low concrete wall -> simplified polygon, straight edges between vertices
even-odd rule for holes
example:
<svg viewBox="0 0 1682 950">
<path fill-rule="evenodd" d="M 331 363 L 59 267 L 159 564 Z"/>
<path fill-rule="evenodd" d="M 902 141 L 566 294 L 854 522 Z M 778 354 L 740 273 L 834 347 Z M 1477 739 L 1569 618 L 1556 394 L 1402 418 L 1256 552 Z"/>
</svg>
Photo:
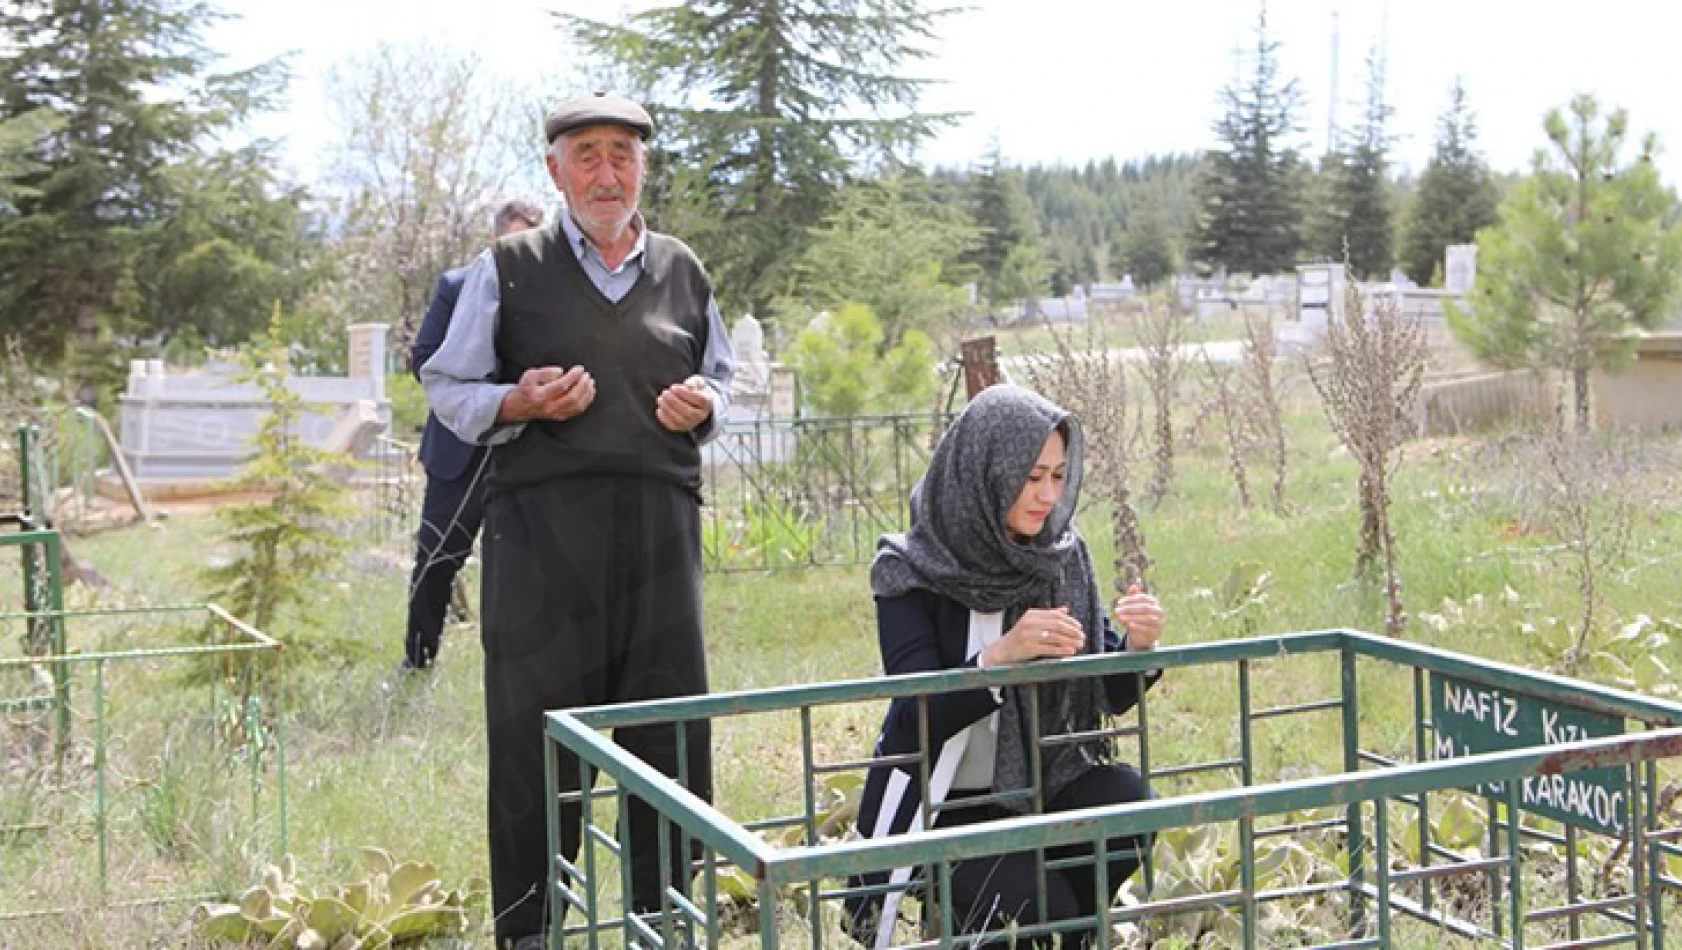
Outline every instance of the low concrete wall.
<svg viewBox="0 0 1682 950">
<path fill-rule="evenodd" d="M 1541 417 L 1553 403 L 1552 391 L 1544 375 L 1527 371 L 1489 373 L 1429 383 L 1422 387 L 1414 412 L 1415 435 L 1422 437 L 1439 437 L 1486 429 L 1528 417 Z"/>
<path fill-rule="evenodd" d="M 1544 417 L 1557 409 L 1561 383 L 1558 373 L 1517 371 L 1486 373 L 1427 383 L 1422 389 L 1414 414 L 1416 433 L 1427 438 L 1489 428 L 1528 416 Z M 1592 418 L 1597 427 L 1617 426 L 1642 430 L 1682 430 L 1682 332 L 1669 331 L 1647 336 L 1638 343 L 1634 362 L 1620 372 L 1597 370 L 1590 375 Z"/>
<path fill-rule="evenodd" d="M 1682 429 L 1682 330 L 1647 335 L 1637 346 L 1635 361 L 1621 372 L 1596 371 L 1591 378 L 1591 399 L 1595 425 L 1616 425 L 1648 430 Z"/>
</svg>

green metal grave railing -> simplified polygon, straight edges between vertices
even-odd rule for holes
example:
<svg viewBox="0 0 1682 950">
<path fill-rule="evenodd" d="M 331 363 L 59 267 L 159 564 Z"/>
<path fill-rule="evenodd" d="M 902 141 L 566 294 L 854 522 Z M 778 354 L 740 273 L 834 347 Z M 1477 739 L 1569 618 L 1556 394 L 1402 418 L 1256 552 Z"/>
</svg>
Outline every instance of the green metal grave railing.
<svg viewBox="0 0 1682 950">
<path fill-rule="evenodd" d="M 234 847 L 248 849 L 261 833 L 273 836 L 276 855 L 285 851 L 288 832 L 286 765 L 280 701 L 282 645 L 213 604 L 65 610 L 61 540 L 46 502 L 52 486 L 37 429 L 25 424 L 18 429 L 19 511 L 0 512 L 0 524 L 19 530 L 0 534 L 0 548 L 18 548 L 24 610 L 0 612 L 0 922 L 99 906 L 141 905 L 202 898 L 208 894 L 159 891 L 171 865 L 167 854 L 139 888 L 118 889 L 112 880 L 134 866 L 121 833 L 127 825 L 146 824 L 163 838 L 176 830 L 159 824 L 159 805 L 197 807 L 216 817 L 240 812 L 248 820 Z M 153 727 L 218 777 L 214 789 L 173 787 L 183 773 L 167 763 L 171 751 L 138 742 L 147 727 Z M 141 697 L 168 696 L 168 708 L 147 707 Z M 206 790 L 227 792 L 222 799 L 187 801 Z M 95 626 L 122 628 L 95 638 L 81 631 Z M 244 782 L 243 802 L 234 802 L 232 787 Z M 157 689 L 159 677 L 173 677 L 168 690 Z M 13 624 L 22 626 L 21 637 L 10 636 Z"/>
<path fill-rule="evenodd" d="M 864 564 L 874 556 L 877 537 L 907 527 L 909 495 L 949 417 L 931 414 L 890 416 L 735 421 L 703 449 L 703 568 L 709 572 L 760 571 L 781 568 Z M 419 524 L 424 476 L 414 458 L 414 444 L 381 437 L 375 458 L 374 541 L 381 545 L 410 539 Z"/>
<path fill-rule="evenodd" d="M 377 545 L 384 546 L 398 540 L 406 541 L 412 537 L 418 525 L 421 512 L 425 476 L 417 460 L 417 446 L 413 443 L 381 435 L 376 441 L 374 457 L 374 485 L 375 501 L 374 540 Z"/>
<path fill-rule="evenodd" d="M 275 854 L 284 853 L 288 834 L 287 774 L 280 702 L 280 644 L 213 604 L 0 613 L 0 646 L 10 624 L 45 618 L 60 628 L 111 626 L 85 650 L 60 646 L 46 655 L 0 656 L 0 829 L 0 922 L 103 906 L 135 906 L 206 898 L 206 890 L 169 892 L 183 852 L 207 845 L 169 822 L 189 811 L 220 828 L 238 852 L 272 840 Z M 0 535 L 0 546 L 28 535 Z M 188 840 L 170 844 L 178 831 Z"/>
<path fill-rule="evenodd" d="M 908 520 L 907 499 L 949 417 L 936 414 L 754 420 L 732 422 L 704 451 L 703 562 L 707 571 L 765 570 L 776 568 L 867 563 L 875 554 L 876 539 L 883 533 L 903 530 Z"/>
<path fill-rule="evenodd" d="M 18 484 L 0 485 L 0 506 L 15 500 L 34 518 L 36 527 L 53 527 L 73 531 L 111 522 L 96 515 L 100 480 L 121 467 L 114 435 L 97 411 L 88 406 L 41 408 L 31 414 L 37 421 L 20 423 L 14 427 L 19 448 L 16 473 Z M 11 493 L 22 490 L 28 497 Z M 7 512 L 14 519 L 17 512 Z"/>
<path fill-rule="evenodd" d="M 834 925 L 845 897 L 900 889 L 923 904 L 923 946 L 974 946 L 983 938 L 956 932 L 952 908 L 933 898 L 960 860 L 1036 850 L 1043 895 L 1047 848 L 1081 843 L 1092 856 L 1063 861 L 1096 866 L 1097 916 L 1016 929 L 1016 938 L 1087 930 L 1101 950 L 1118 940 L 1114 927 L 1218 910 L 1239 916 L 1232 946 L 1304 946 L 1261 931 L 1261 910 L 1282 902 L 1336 901 L 1344 934 L 1316 944 L 1324 949 L 1417 946 L 1418 927 L 1508 948 L 1666 947 L 1666 895 L 1682 888 L 1669 863 L 1682 855 L 1682 829 L 1660 827 L 1658 761 L 1682 755 L 1682 706 L 1595 685 L 1352 631 L 1325 631 L 1231 641 L 1006 668 L 958 671 L 551 712 L 546 723 L 553 947 L 570 937 L 580 945 L 717 946 L 731 921 L 757 927 L 759 945 L 850 943 Z M 1166 767 L 1152 738 L 1150 696 L 1109 737 L 1135 740 L 1137 765 L 1161 798 L 1141 803 L 1025 817 L 872 840 L 829 840 L 820 835 L 817 808 L 820 779 L 892 762 L 918 771 L 925 803 L 932 764 L 927 755 L 832 760 L 837 738 L 817 732 L 815 716 L 901 697 L 915 697 L 926 738 L 929 696 L 992 685 L 1034 690 L 1048 681 L 1154 670 L 1206 691 L 1222 680 L 1236 684 L 1238 717 L 1232 756 Z M 687 722 L 727 720 L 751 714 L 798 717 L 802 813 L 749 822 L 728 817 L 732 803 L 709 804 L 617 746 L 603 732 L 629 726 L 672 726 L 682 763 Z M 1241 869 L 1236 885 L 1169 897 L 1153 895 L 1154 861 L 1145 854 L 1140 902 L 1111 906 L 1104 843 L 1113 838 L 1229 824 L 1236 827 Z M 674 828 L 702 854 L 689 892 L 667 887 L 660 913 L 627 914 L 618 909 L 627 845 L 612 818 L 632 795 L 650 804 L 661 817 L 661 870 L 672 866 L 667 830 Z M 1334 713 L 1341 733 L 1341 772 L 1258 785 L 1256 731 L 1263 724 Z M 1272 887 L 1257 874 L 1259 842 L 1330 833 L 1338 850 L 1335 879 Z M 1256 705 L 1251 683 L 1258 664 L 1308 664 L 1314 654 L 1336 663 L 1337 697 L 1270 707 Z M 1363 690 L 1398 684 L 1412 695 L 1411 754 L 1383 754 L 1362 746 Z M 1430 815 L 1469 799 L 1486 801 L 1486 853 L 1469 854 L 1444 846 Z M 560 854 L 558 768 L 577 767 L 584 792 L 565 796 L 583 808 L 582 854 L 574 861 Z M 1618 883 L 1597 898 L 1584 896 L 1580 860 L 1590 838 L 1604 841 Z M 849 890 L 847 877 L 903 867 L 924 869 L 906 884 Z M 1563 853 L 1564 900 L 1540 906 L 1560 888 L 1536 880 L 1540 852 Z M 796 752 L 762 747 L 752 784 L 767 785 Z M 1224 778 L 1232 785 L 1169 797 L 1165 784 Z M 1456 887 L 1485 888 L 1482 903 L 1453 900 Z M 1071 739 L 1040 734 L 1034 721 L 1035 748 Z M 1417 826 L 1402 839 L 1400 821 L 1411 815 Z M 593 771 L 605 776 L 604 788 L 590 790 Z"/>
<path fill-rule="evenodd" d="M 39 428 L 27 423 L 17 426 L 17 510 L 0 512 L 0 526 L 19 529 L 10 534 L 0 535 L 0 547 L 16 547 L 20 554 L 22 602 L 28 617 L 23 638 L 24 651 L 33 654 L 63 655 L 66 647 L 64 624 L 59 614 L 63 609 L 63 543 L 59 532 L 52 530 L 50 500 L 54 481 L 52 453 L 42 447 Z M 56 711 L 55 731 L 61 755 L 69 734 L 68 669 L 61 664 L 51 668 L 51 693 L 15 697 L 8 702 L 15 708 L 45 707 Z M 0 700 L 0 713 L 8 710 L 8 703 Z"/>
</svg>

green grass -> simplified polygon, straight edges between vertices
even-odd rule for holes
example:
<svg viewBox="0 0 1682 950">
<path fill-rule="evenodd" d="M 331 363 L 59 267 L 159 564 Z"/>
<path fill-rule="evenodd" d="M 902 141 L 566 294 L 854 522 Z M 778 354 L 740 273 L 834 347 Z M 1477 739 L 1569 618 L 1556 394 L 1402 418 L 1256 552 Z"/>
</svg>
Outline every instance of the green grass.
<svg viewBox="0 0 1682 950">
<path fill-rule="evenodd" d="M 287 693 L 292 849 L 307 880 L 345 880 L 358 875 L 357 847 L 372 845 L 437 864 L 447 885 L 484 872 L 484 743 L 476 627 L 451 627 L 437 671 L 416 678 L 398 675 L 408 557 L 400 539 L 379 550 L 359 534 L 358 551 L 321 585 L 318 598 L 273 631 L 294 643 Z M 1300 390 L 1293 399 L 1290 516 L 1237 507 L 1223 452 L 1211 444 L 1181 454 L 1175 491 L 1158 507 L 1140 512 L 1154 564 L 1152 579 L 1169 612 L 1168 643 L 1340 626 L 1381 629 L 1381 605 L 1368 589 L 1350 582 L 1358 521 L 1353 502 L 1356 472 Z M 1560 629 L 1576 613 L 1574 585 L 1520 510 L 1468 496 L 1465 487 L 1497 475 L 1479 461 L 1475 442 L 1412 444 L 1395 485 L 1395 516 L 1412 640 L 1506 661 L 1544 667 L 1559 660 Z M 718 692 L 867 677 L 880 671 L 865 569 L 709 575 L 706 593 L 710 677 Z M 156 774 L 126 776 L 119 796 L 128 817 L 121 872 L 138 894 L 163 881 L 231 888 L 255 879 L 268 836 L 239 837 L 230 818 L 203 807 L 206 774 L 179 743 L 162 752 L 180 708 L 197 701 L 176 671 L 146 669 L 113 682 L 121 745 Z M 72 549 L 119 585 L 103 603 L 158 604 L 203 598 L 197 571 L 220 553 L 215 520 L 197 515 L 75 540 Z M 719 724 L 715 769 L 719 805 L 739 821 L 794 813 L 799 803 L 798 720 L 791 715 L 736 719 Z M 1167 677 L 1152 695 L 1153 752 L 1159 767 L 1237 755 L 1236 673 L 1211 668 Z M 1605 639 L 1642 614 L 1662 625 L 1682 616 L 1682 589 L 1674 582 L 1682 529 L 1673 480 L 1640 522 L 1635 551 L 1606 589 Z M 190 945 L 184 905 L 0 925 L 0 947 L 112 948 Z M 1256 730 L 1257 774 L 1262 781 L 1341 770 L 1338 717 L 1329 713 L 1263 723 Z M 70 837 L 65 853 L 0 842 L 0 892 L 12 901 L 25 880 L 67 900 L 87 884 L 85 838 Z M 1362 728 L 1369 749 L 1406 754 L 1413 739 L 1408 676 L 1364 666 Z M 1256 664 L 1253 680 L 1257 707 L 1334 697 L 1336 663 L 1312 658 Z M 857 758 L 873 743 L 880 707 L 825 710 L 816 719 L 820 759 Z M 0 821 L 49 808 L 45 786 L 14 782 L 21 747 L 0 731 Z M 1264 597 L 1244 621 L 1224 616 L 1218 594 L 1230 571 L 1248 561 L 1267 573 Z M 1593 668 L 1591 678 L 1650 690 L 1675 689 L 1656 667 Z M 1085 518 L 1095 560 L 1107 578 L 1111 553 L 1103 512 L 1095 505 Z M 1164 796 L 1234 783 L 1225 775 L 1161 783 Z M 1675 638 L 1644 651 L 1673 669 L 1682 663 L 1682 643 Z M 0 605 L 15 610 L 16 574 L 10 559 L 0 571 Z M 1458 946 L 1426 931 L 1407 930 L 1406 947 Z M 15 649 L 17 627 L 0 627 L 0 656 Z M 1674 439 L 1652 439 L 1648 451 L 1676 457 Z M 1271 479 L 1257 461 L 1252 482 Z M 487 936 L 464 946 L 489 948 Z M 92 627 L 72 636 L 104 636 Z"/>
</svg>

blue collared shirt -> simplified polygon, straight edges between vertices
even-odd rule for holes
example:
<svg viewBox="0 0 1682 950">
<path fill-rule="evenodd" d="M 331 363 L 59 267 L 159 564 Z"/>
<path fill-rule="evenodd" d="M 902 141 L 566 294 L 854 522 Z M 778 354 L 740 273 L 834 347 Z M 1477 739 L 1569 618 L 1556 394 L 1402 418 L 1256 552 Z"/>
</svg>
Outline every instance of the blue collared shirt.
<svg viewBox="0 0 1682 950">
<path fill-rule="evenodd" d="M 469 266 L 443 344 L 420 369 L 420 378 L 433 411 L 444 425 L 468 443 L 495 445 L 511 441 L 522 433 L 526 423 L 496 424 L 496 417 L 504 398 L 515 384 L 493 382 L 498 363 L 495 348 L 500 308 L 500 282 L 493 253 L 487 249 Z M 629 293 L 642 273 L 648 230 L 639 212 L 635 222 L 638 238 L 631 252 L 617 269 L 609 268 L 596 247 L 577 225 L 569 212 L 562 210 L 562 229 L 586 274 L 607 299 L 617 302 Z M 736 365 L 733 347 L 715 297 L 709 297 L 707 308 L 708 330 L 701 372 L 714 393 L 713 414 L 694 431 L 702 445 L 718 435 L 728 414 L 731 383 Z"/>
</svg>

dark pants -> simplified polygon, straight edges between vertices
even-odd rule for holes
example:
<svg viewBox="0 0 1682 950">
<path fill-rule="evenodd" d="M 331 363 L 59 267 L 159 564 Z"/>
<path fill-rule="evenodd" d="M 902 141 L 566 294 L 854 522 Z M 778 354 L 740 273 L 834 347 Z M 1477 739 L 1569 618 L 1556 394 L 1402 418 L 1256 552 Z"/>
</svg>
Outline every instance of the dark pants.
<svg viewBox="0 0 1682 950">
<path fill-rule="evenodd" d="M 1087 865 L 1046 871 L 1045 915 L 1041 917 L 1035 853 L 1031 851 L 959 862 L 952 870 L 954 919 L 961 933 L 1004 933 L 1011 922 L 1024 926 L 1096 915 L 1100 906 L 1091 846 L 1082 844 L 1046 849 L 1047 862 L 1079 856 L 1090 859 Z M 1058 812 L 1145 800 L 1150 795 L 1139 773 L 1125 764 L 1094 767 L 1062 791 L 1047 812 Z M 1107 841 L 1108 893 L 1102 896 L 1107 903 L 1139 866 L 1141 852 L 1151 846 L 1153 835 L 1114 838 Z M 952 827 L 1014 816 L 997 806 L 985 805 L 942 812 L 936 827 Z M 1062 947 L 1088 947 L 1094 939 L 1092 930 L 1062 935 Z M 1033 941 L 1035 947 L 1051 947 L 1053 937 L 1042 937 Z M 963 792 L 953 792 L 952 801 L 961 800 Z M 1004 945 L 1002 939 L 988 944 Z"/>
<path fill-rule="evenodd" d="M 457 479 L 427 478 L 421 524 L 416 534 L 416 557 L 411 576 L 407 631 L 405 641 L 405 660 L 410 667 L 428 667 L 437 655 L 455 578 L 467 560 L 484 518 L 484 486 L 479 464 L 474 464 Z"/>
<path fill-rule="evenodd" d="M 702 630 L 699 512 L 694 494 L 670 482 L 625 476 L 576 476 L 508 492 L 493 492 L 487 509 L 482 600 L 489 763 L 489 831 L 493 904 L 498 941 L 545 930 L 548 876 L 542 714 L 550 710 L 698 694 L 707 690 Z M 627 832 L 619 835 L 632 869 L 631 908 L 641 912 L 661 905 L 657 818 L 649 806 L 632 799 Z M 667 775 L 678 775 L 675 726 L 620 728 L 614 741 Z M 710 731 L 704 722 L 687 727 L 687 787 L 705 800 L 711 798 Z M 575 803 L 561 808 L 562 854 L 575 862 L 581 846 L 581 810 Z M 578 759 L 561 755 L 557 781 L 561 793 L 579 790 Z M 689 876 L 676 828 L 671 843 L 672 884 L 686 890 Z M 599 801 L 593 811 L 598 823 L 609 803 Z"/>
</svg>

